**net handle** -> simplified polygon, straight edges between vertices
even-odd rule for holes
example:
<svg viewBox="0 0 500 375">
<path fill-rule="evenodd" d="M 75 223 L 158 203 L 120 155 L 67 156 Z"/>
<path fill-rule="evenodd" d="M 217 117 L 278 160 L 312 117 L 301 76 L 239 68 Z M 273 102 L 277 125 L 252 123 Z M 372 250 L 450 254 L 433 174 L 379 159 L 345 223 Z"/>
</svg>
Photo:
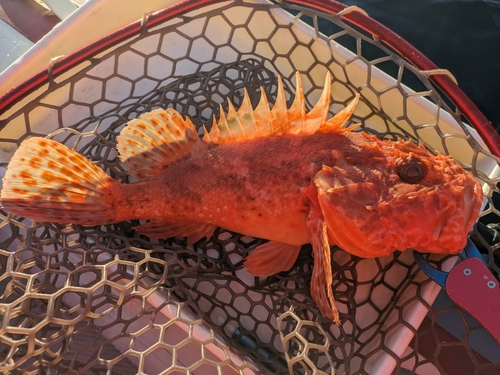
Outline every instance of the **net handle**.
<svg viewBox="0 0 500 375">
<path fill-rule="evenodd" d="M 490 150 L 495 156 L 500 157 L 500 136 L 491 123 L 472 101 L 447 74 L 433 74 L 428 78 L 435 83 L 443 93 L 449 97 L 470 122 L 477 131 Z M 354 9 L 354 11 L 345 13 L 341 17 L 351 23 L 376 37 L 382 42 L 400 54 L 405 59 L 422 71 L 432 71 L 440 69 L 432 61 L 412 45 L 400 36 L 367 15 Z M 293 0 L 288 2 L 309 7 L 327 13 L 336 14 L 348 8 L 349 7 L 335 0 Z"/>
<path fill-rule="evenodd" d="M 62 57 L 51 64 L 49 69 L 42 70 L 18 86 L 12 89 L 0 97 L 0 111 L 4 111 L 12 107 L 17 101 L 22 99 L 35 90 L 48 83 L 55 77 L 67 71 L 87 58 L 147 29 L 179 15 L 204 6 L 221 2 L 226 0 L 185 0 L 152 14 L 148 14 L 146 19 L 139 20 L 106 36 L 67 56 Z M 486 117 L 449 76 L 442 74 L 433 74 L 430 78 L 455 104 L 471 123 L 494 155 L 500 157 L 500 136 Z M 436 65 L 412 45 L 383 25 L 359 11 L 346 12 L 341 17 L 351 23 L 376 37 L 418 68 L 423 71 L 428 71 L 438 69 Z M 301 5 L 330 14 L 336 14 L 348 8 L 347 6 L 334 0 L 293 0 L 288 3 Z"/>
</svg>

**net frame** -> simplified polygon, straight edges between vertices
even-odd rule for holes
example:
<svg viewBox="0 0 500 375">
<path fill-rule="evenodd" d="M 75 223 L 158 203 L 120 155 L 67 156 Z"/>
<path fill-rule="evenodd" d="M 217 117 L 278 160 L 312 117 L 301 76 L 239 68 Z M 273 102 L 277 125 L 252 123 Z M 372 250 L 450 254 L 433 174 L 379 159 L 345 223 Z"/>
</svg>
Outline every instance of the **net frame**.
<svg viewBox="0 0 500 375">
<path fill-rule="evenodd" d="M 368 345 L 365 352 L 359 351 L 360 337 L 367 334 L 377 336 L 376 332 L 370 333 L 377 325 L 366 327 L 355 334 L 357 321 L 354 316 L 349 319 L 338 329 L 322 321 L 307 297 L 292 295 L 291 290 L 306 289 L 311 264 L 308 249 L 304 249 L 304 253 L 292 271 L 266 280 L 253 280 L 249 282 L 251 288 L 240 280 L 249 280 L 241 273 L 241 258 L 260 241 L 221 231 L 217 232 L 215 237 L 225 250 L 224 252 L 209 242 L 192 249 L 186 249 L 185 244 L 177 240 L 155 243 L 134 236 L 124 239 L 116 235 L 114 231 L 130 234 L 130 225 L 122 224 L 99 229 L 78 228 L 70 229 L 65 227 L 35 223 L 10 216 L 3 216 L 2 229 L 8 226 L 11 231 L 9 238 L 2 242 L 2 262 L 5 272 L 1 279 L 5 286 L 2 303 L 4 317 L 15 317 L 2 327 L 3 333 L 8 339 L 4 344 L 7 350 L 3 364 L 10 371 L 18 367 L 28 372 L 33 372 L 40 368 L 52 371 L 69 373 L 91 371 L 95 373 L 106 371 L 116 371 L 123 359 L 124 352 L 108 360 L 103 350 L 86 366 L 82 358 L 80 349 L 73 351 L 73 358 L 69 360 L 57 356 L 58 350 L 62 354 L 62 347 L 70 348 L 82 332 L 94 330 L 104 333 L 108 327 L 105 323 L 103 328 L 94 322 L 109 316 L 116 310 L 125 312 L 124 307 L 106 304 L 107 308 L 103 308 L 100 297 L 78 290 L 79 286 L 71 285 L 69 296 L 59 298 L 64 292 L 53 292 L 58 279 L 83 281 L 86 288 L 95 288 L 95 293 L 111 300 L 123 301 L 120 306 L 126 306 L 129 301 L 136 300 L 143 306 L 154 306 L 152 300 L 158 300 L 157 292 L 161 291 L 167 295 L 165 301 L 171 301 L 177 311 L 194 311 L 213 327 L 205 327 L 205 323 L 198 320 L 181 319 L 180 323 L 189 326 L 188 332 L 193 332 L 198 323 L 204 327 L 200 331 L 209 332 L 207 344 L 219 347 L 223 354 L 224 360 L 217 362 L 212 359 L 203 357 L 203 361 L 194 363 L 181 369 L 177 364 L 177 354 L 173 356 L 176 360 L 172 362 L 172 366 L 164 371 L 171 373 L 177 371 L 192 372 L 201 371 L 200 366 L 209 365 L 219 373 L 224 366 L 236 368 L 236 372 L 256 371 L 281 373 L 288 366 L 294 371 L 322 373 L 337 368 L 346 373 L 365 373 L 369 369 L 371 374 L 386 368 L 383 363 L 393 361 L 397 369 L 408 367 L 415 371 L 431 361 L 427 359 L 421 360 L 417 350 L 410 354 L 400 353 L 391 345 L 390 340 L 399 335 L 382 335 L 381 343 Z M 366 31 L 370 32 L 376 45 L 379 38 L 385 42 L 379 47 L 394 53 L 399 51 L 407 61 L 405 67 L 411 72 L 416 71 L 431 78 L 426 89 L 433 90 L 434 97 L 430 94 L 424 95 L 427 101 L 442 95 L 447 98 L 437 100 L 438 104 L 446 109 L 456 121 L 461 129 L 470 135 L 468 142 L 475 146 L 470 165 L 472 171 L 495 189 L 494 184 L 497 180 L 488 178 L 492 173 L 481 172 L 477 165 L 483 166 L 478 160 L 480 153 L 482 158 L 497 161 L 488 150 L 480 147 L 469 128 L 462 124 L 463 119 L 474 125 L 481 135 L 490 135 L 491 128 L 474 106 L 471 107 L 451 79 L 444 75 L 429 74 L 436 70 L 425 59 L 405 44 L 402 46 L 394 42 L 395 35 L 358 12 L 350 10 L 334 2 L 298 2 L 311 8 L 303 8 L 292 4 L 272 5 L 238 1 L 234 3 L 244 8 L 254 7 L 260 11 L 285 7 L 291 12 L 296 11 L 302 12 L 302 18 L 312 17 L 315 32 L 319 38 L 318 18 L 310 15 L 314 12 L 325 11 L 336 13 L 344 9 L 344 15 L 338 15 L 336 21 L 358 33 L 354 50 L 367 39 Z M 46 98 L 44 91 L 53 92 L 78 75 L 78 69 L 86 70 L 85 63 L 91 56 L 96 67 L 105 60 L 106 48 L 116 48 L 117 52 L 121 43 L 124 47 L 130 38 L 139 35 L 139 39 L 159 30 L 164 23 L 187 12 L 213 5 L 216 10 L 218 1 L 189 1 L 156 13 L 145 16 L 142 23 L 136 23 L 115 33 L 109 38 L 97 42 L 73 55 L 57 60 L 46 70 L 29 80 L 19 88 L 7 94 L 1 101 L 3 125 L 7 128 L 6 119 L 18 119 L 14 114 L 25 113 L 25 128 L 30 120 L 30 115 L 35 109 L 19 109 L 34 98 Z M 357 281 L 356 291 L 362 290 L 364 285 L 373 291 L 380 287 L 391 290 L 392 294 L 400 303 L 391 305 L 396 309 L 396 318 L 386 318 L 384 330 L 394 331 L 403 326 L 403 334 L 419 336 L 417 323 L 403 317 L 408 314 L 408 306 L 417 305 L 429 310 L 433 299 L 431 292 L 426 299 L 423 290 L 435 288 L 414 265 L 408 254 L 397 254 L 387 259 L 374 261 L 374 265 L 378 268 L 378 276 L 383 275 L 379 281 L 376 276 L 371 280 L 359 277 L 359 262 L 337 250 L 334 254 L 334 262 L 343 268 L 333 276 L 339 281 L 335 286 L 341 305 L 349 306 L 349 299 L 359 298 L 352 285 Z M 196 91 L 190 88 L 189 79 L 194 80 L 194 76 L 183 79 L 178 77 L 171 81 L 165 79 L 161 90 L 154 91 L 137 106 L 129 105 L 124 98 L 119 104 L 126 109 L 113 116 L 103 116 L 91 123 L 96 126 L 91 130 L 83 118 L 72 126 L 62 128 L 65 121 L 62 111 L 56 110 L 59 126 L 50 136 L 69 144 L 86 154 L 92 156 L 97 163 L 108 157 L 108 162 L 104 165 L 117 179 L 126 179 L 126 174 L 112 155 L 113 138 L 116 134 L 118 127 L 116 121 L 135 116 L 141 111 L 157 104 L 154 94 L 162 91 L 176 92 L 177 96 L 169 97 L 169 104 L 176 106 L 184 113 L 189 113 L 190 107 L 187 103 L 189 95 L 196 96 Z M 253 326 L 269 325 L 274 331 L 274 339 L 266 344 L 258 327 L 249 328 L 240 322 L 235 330 L 232 320 L 227 318 L 221 322 L 211 316 L 211 310 L 202 308 L 204 299 L 211 298 L 217 300 L 217 305 L 229 309 L 237 299 L 251 292 L 257 294 L 260 290 L 268 293 L 266 297 L 254 297 L 260 302 L 265 299 L 267 303 L 259 304 L 255 301 L 242 303 L 253 308 L 268 309 L 267 319 Z M 240 77 L 232 78 L 235 85 L 225 93 L 238 104 L 238 93 L 244 85 L 256 96 L 255 82 L 264 83 L 271 98 L 274 92 L 272 69 L 252 60 L 245 60 L 240 57 L 238 61 L 241 65 L 225 65 L 214 70 L 215 83 L 221 80 L 217 75 L 222 70 L 244 72 Z M 68 334 L 49 334 L 49 340 L 45 342 L 35 335 L 33 331 L 43 322 L 47 322 L 47 317 L 43 318 L 43 307 L 37 316 L 34 312 L 39 303 L 53 306 L 73 303 L 73 308 L 62 309 L 64 318 L 49 316 L 45 329 L 44 333 L 57 331 L 55 327 L 62 321 L 67 322 L 62 331 Z M 231 297 L 218 297 L 202 288 L 187 270 L 194 263 L 191 271 L 198 275 L 201 271 L 206 272 L 214 281 L 217 275 L 224 275 L 226 288 L 229 279 L 234 285 L 229 288 Z M 126 352 L 139 360 L 138 370 L 146 371 L 140 365 L 150 361 L 145 360 L 154 350 L 144 349 L 140 355 L 135 348 L 131 348 Z M 396 268 L 407 269 L 402 273 L 408 282 L 400 280 L 396 287 L 387 281 L 389 274 Z M 81 315 L 92 322 L 83 327 L 76 325 L 82 321 L 74 317 L 75 312 L 80 312 L 85 301 L 97 301 Z M 380 310 L 381 315 L 392 315 L 377 306 L 376 302 L 369 299 L 361 299 L 361 303 L 356 304 L 356 311 L 363 310 L 364 306 L 370 306 L 371 310 Z M 180 313 L 175 313 L 168 322 L 161 321 L 152 330 L 164 332 L 170 327 L 171 321 L 178 322 Z M 226 345 L 236 349 L 242 356 L 250 358 L 254 366 L 239 360 L 228 353 Z M 169 303 L 155 305 L 154 309 L 144 307 L 141 312 L 146 315 L 148 311 L 154 311 L 154 315 L 160 317 Z M 281 346 L 288 360 L 288 365 L 280 365 L 276 358 L 275 348 Z M 371 130 L 381 136 L 404 133 L 400 125 L 396 124 L 390 131 Z M 496 248 L 488 245 L 489 264 L 492 269 L 497 271 L 493 255 Z M 178 347 L 199 343 L 199 339 L 188 333 L 187 339 Z M 23 349 L 23 344 L 18 344 L 27 338 L 38 343 L 38 347 Z M 448 152 L 444 139 L 449 139 L 449 133 L 442 131 L 439 133 L 441 146 Z M 485 141 L 489 146 L 497 144 L 498 136 L 485 136 Z M 194 113 L 195 118 L 206 116 L 203 112 L 208 106 L 201 106 Z M 307 91 L 309 104 L 313 103 L 317 89 Z M 348 99 L 339 100 L 334 94 L 335 104 L 332 109 L 341 107 Z M 401 90 L 409 104 L 413 95 L 404 88 Z M 279 325 L 269 320 L 273 313 L 281 318 Z M 496 215 L 491 199 L 491 190 L 488 197 L 490 204 L 489 213 Z M 149 280 L 145 282 L 138 276 L 139 270 L 146 273 Z M 418 65 L 404 54 L 416 56 L 416 62 L 420 61 L 422 65 Z M 403 88 L 401 74 L 397 72 L 397 82 Z M 198 77 L 201 87 L 210 87 L 207 83 Z M 156 344 L 165 344 L 165 332 Z M 200 294 L 190 295 L 185 290 L 198 290 Z M 119 250 L 117 256 L 109 249 L 112 245 Z M 287 90 L 289 94 L 294 91 L 288 79 Z M 225 91 L 212 82 L 218 94 Z M 54 248 L 52 253 L 48 255 L 40 249 L 47 251 L 50 246 Z M 368 123 L 369 116 L 359 118 L 364 124 Z M 356 315 L 347 308 L 344 316 Z M 407 297 L 408 292 L 419 295 L 418 298 Z M 16 325 L 34 325 L 22 330 Z M 437 114 L 440 118 L 448 116 L 439 110 Z M 96 245 L 98 239 L 100 244 L 106 244 L 103 250 Z M 17 252 L 13 253 L 7 249 L 17 246 Z M 201 353 L 209 353 L 202 343 Z M 405 134 L 410 137 L 419 138 L 415 133 Z M 292 287 L 286 283 L 298 283 L 299 287 Z M 359 347 L 349 353 L 348 346 Z M 447 259 L 438 259 L 437 264 L 443 264 Z M 30 129 L 28 135 L 37 133 L 36 129 Z M 392 91 L 384 88 L 379 95 Z M 383 120 L 387 122 L 393 119 L 386 115 Z M 492 366 L 479 364 L 478 368 L 486 368 Z M 387 358 L 377 361 L 381 353 Z M 125 324 L 126 319 L 120 315 L 120 321 Z M 223 9 L 229 9 L 230 5 L 222 5 Z M 215 281 L 212 286 L 221 288 Z M 281 344 L 277 340 L 277 336 L 282 338 Z M 294 308 L 289 310 L 291 300 Z M 43 241 L 32 241 L 40 237 Z M 24 349 L 27 355 L 20 355 Z M 342 22 L 352 22 L 352 26 Z M 86 142 L 94 136 L 94 141 Z M 72 96 L 78 91 L 74 88 Z M 410 120 L 407 115 L 403 120 Z M 217 263 L 214 259 L 223 260 Z M 365 61 L 364 57 L 357 60 Z M 98 279 L 99 274 L 104 280 Z M 310 76 L 310 82 L 315 80 Z M 408 365 L 412 360 L 414 365 Z M 110 344 L 116 349 L 117 345 Z M 175 346 L 172 350 L 177 353 Z M 96 365 L 91 369 L 90 364 Z M 377 369 L 373 366 L 382 366 Z M 77 265 L 75 269 L 71 264 Z M 15 319 L 21 320 L 19 324 Z M 329 329 L 324 329 L 325 324 Z M 342 293 L 346 295 L 344 300 Z"/>
</svg>

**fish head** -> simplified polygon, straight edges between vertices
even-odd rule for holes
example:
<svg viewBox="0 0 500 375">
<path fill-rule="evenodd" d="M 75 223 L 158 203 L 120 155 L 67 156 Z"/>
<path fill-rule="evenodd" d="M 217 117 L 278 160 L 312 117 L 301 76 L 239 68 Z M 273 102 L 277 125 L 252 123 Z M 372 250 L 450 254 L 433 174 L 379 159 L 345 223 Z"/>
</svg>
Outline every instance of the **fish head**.
<svg viewBox="0 0 500 375">
<path fill-rule="evenodd" d="M 477 219 L 483 199 L 481 186 L 472 174 L 462 168 L 449 156 L 431 154 L 421 145 L 417 145 L 410 141 L 384 141 L 362 132 L 362 139 L 352 151 L 342 152 L 333 152 L 333 166 L 324 166 L 315 178 L 319 202 L 329 230 L 330 242 L 357 256 L 366 257 L 384 256 L 396 251 L 411 248 L 420 252 L 451 254 L 461 251 L 466 243 L 468 233 Z"/>
</svg>

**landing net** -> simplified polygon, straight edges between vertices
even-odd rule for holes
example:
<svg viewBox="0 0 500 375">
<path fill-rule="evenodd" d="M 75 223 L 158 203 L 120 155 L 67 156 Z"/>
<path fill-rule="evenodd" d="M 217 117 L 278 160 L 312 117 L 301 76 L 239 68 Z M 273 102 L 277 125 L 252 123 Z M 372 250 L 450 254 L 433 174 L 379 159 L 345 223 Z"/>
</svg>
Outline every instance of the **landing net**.
<svg viewBox="0 0 500 375">
<path fill-rule="evenodd" d="M 184 239 L 151 240 L 131 230 L 138 222 L 92 227 L 59 225 L 36 222 L 0 211 L 0 368 L 3 373 L 22 374 L 287 374 L 364 374 L 423 373 L 431 368 L 444 374 L 443 359 L 450 347 L 460 347 L 476 372 L 500 367 L 500 361 L 478 353 L 473 337 L 487 333 L 456 307 L 431 307 L 440 289 L 421 272 L 409 251 L 375 259 L 360 259 L 333 248 L 333 288 L 341 315 L 340 327 L 321 317 L 311 298 L 309 288 L 313 261 L 310 246 L 304 246 L 294 268 L 272 277 L 253 277 L 242 267 L 242 260 L 263 241 L 218 228 L 211 239 L 187 247 Z M 339 111 L 359 92 L 362 98 L 352 120 L 362 124 L 363 129 L 384 138 L 406 137 L 420 142 L 432 150 L 452 155 L 485 185 L 488 203 L 482 219 L 498 222 L 499 215 L 490 197 L 497 192 L 497 161 L 473 128 L 475 120 L 436 80 L 438 72 L 423 70 L 398 53 L 397 49 L 348 19 L 350 14 L 365 19 L 361 11 L 350 8 L 341 15 L 311 7 L 261 1 L 201 1 L 195 9 L 188 0 L 185 10 L 155 12 L 117 35 L 111 45 L 105 41 L 53 64 L 40 86 L 35 84 L 0 114 L 0 175 L 4 174 L 11 155 L 26 137 L 47 136 L 74 148 L 121 182 L 131 182 L 116 153 L 116 138 L 126 122 L 151 109 L 170 106 L 192 119 L 197 128 L 209 123 L 227 96 L 238 108 L 245 87 L 255 103 L 263 86 L 273 104 L 278 74 L 282 76 L 288 97 L 292 99 L 295 70 L 301 72 L 308 108 L 318 100 L 327 69 L 333 74 L 331 115 Z M 458 316 L 463 325 L 460 336 L 443 339 L 438 319 L 446 313 Z M 490 269 L 498 276 L 498 246 L 491 246 L 475 228 L 474 233 Z M 450 267 L 450 256 L 429 259 L 437 267 Z"/>
</svg>

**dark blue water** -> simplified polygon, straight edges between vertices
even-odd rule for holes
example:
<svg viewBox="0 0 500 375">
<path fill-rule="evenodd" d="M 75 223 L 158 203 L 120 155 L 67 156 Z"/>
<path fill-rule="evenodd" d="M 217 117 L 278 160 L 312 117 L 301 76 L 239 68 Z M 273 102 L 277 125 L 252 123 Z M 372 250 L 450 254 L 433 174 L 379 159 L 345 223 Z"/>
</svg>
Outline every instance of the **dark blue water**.
<svg viewBox="0 0 500 375">
<path fill-rule="evenodd" d="M 401 0 L 340 0 L 347 5 L 356 5 L 363 9 L 373 18 L 404 38 L 441 68 L 448 69 L 456 78 L 461 88 L 493 124 L 500 133 L 500 0 L 421 0 L 417 1 Z"/>
</svg>

